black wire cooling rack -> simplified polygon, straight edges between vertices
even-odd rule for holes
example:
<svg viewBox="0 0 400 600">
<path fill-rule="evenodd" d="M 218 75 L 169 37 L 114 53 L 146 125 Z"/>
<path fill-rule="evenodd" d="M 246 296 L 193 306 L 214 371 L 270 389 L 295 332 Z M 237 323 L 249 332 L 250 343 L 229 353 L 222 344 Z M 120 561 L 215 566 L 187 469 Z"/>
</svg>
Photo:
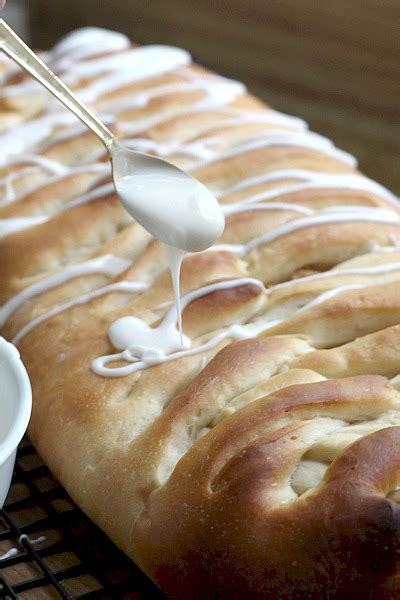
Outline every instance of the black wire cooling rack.
<svg viewBox="0 0 400 600">
<path fill-rule="evenodd" d="M 19 448 L 12 485 L 4 507 L 0 512 L 0 558 L 13 548 L 11 555 L 0 562 L 0 598 L 30 600 L 62 599 L 109 600 L 166 600 L 164 596 L 140 570 L 122 553 L 112 543 L 75 505 L 39 458 L 29 440 L 25 439 Z"/>
</svg>

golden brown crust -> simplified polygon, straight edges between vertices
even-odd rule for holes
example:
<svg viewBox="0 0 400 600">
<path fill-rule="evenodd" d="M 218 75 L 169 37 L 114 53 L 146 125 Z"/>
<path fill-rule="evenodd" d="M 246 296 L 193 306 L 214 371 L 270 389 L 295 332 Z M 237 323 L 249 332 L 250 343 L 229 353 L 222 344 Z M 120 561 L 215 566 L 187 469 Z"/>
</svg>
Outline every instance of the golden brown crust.
<svg viewBox="0 0 400 600">
<path fill-rule="evenodd" d="M 398 407 L 399 398 L 393 403 L 393 390 L 386 382 L 371 378 L 355 378 L 286 388 L 241 410 L 196 444 L 179 463 L 167 484 L 152 494 L 147 525 L 142 532 L 143 546 L 146 556 L 155 555 L 152 573 L 161 586 L 176 597 L 205 598 L 204 590 L 213 590 L 214 597 L 297 598 L 343 597 L 354 592 L 362 597 L 375 598 L 387 576 L 395 572 L 399 547 L 400 513 L 397 505 L 386 497 L 399 478 L 399 429 L 395 427 L 381 430 L 349 445 L 330 466 L 323 481 L 317 488 L 301 496 L 288 492 L 291 474 L 312 445 L 330 432 L 326 422 L 337 420 L 343 428 L 363 410 L 365 419 L 373 419 L 381 409 Z M 160 562 L 157 548 L 159 544 L 168 549 Z M 165 510 L 173 506 L 179 510 L 179 518 Z"/>
<path fill-rule="evenodd" d="M 173 297 L 164 248 L 127 215 L 109 184 L 110 174 L 103 148 L 94 136 L 80 129 L 72 136 L 68 125 L 59 125 L 16 161 L 5 161 L 0 170 L 0 220 L 44 216 L 48 221 L 0 238 L 0 300 L 3 304 L 19 293 L 92 259 L 110 255 L 128 261 L 117 275 L 100 271 L 73 276 L 26 299 L 2 325 L 2 332 L 11 339 L 39 317 L 43 320 L 20 338 L 19 347 L 33 383 L 34 403 L 29 435 L 52 471 L 87 514 L 173 598 L 342 599 L 346 597 L 393 600 L 399 595 L 400 403 L 398 388 L 400 333 L 400 295 L 399 208 L 388 192 L 367 184 L 351 163 L 324 142 L 285 143 L 291 133 L 307 136 L 297 121 L 287 121 L 238 87 L 230 100 L 209 102 L 204 85 L 231 85 L 193 64 L 103 90 L 92 102 L 98 112 L 116 117 L 118 135 L 188 168 L 215 192 L 223 205 L 250 202 L 228 217 L 220 248 L 186 257 L 182 269 L 182 295 L 217 281 L 258 278 L 209 293 L 188 304 L 183 315 L 184 330 L 197 346 L 235 325 L 261 327 L 251 338 L 235 342 L 233 330 L 210 349 L 118 378 L 99 377 L 89 368 L 93 359 L 114 351 L 106 333 L 111 322 L 132 313 L 154 326 L 164 317 Z M 15 118 L 20 125 L 45 116 L 49 99 L 41 92 L 23 94 L 18 86 L 28 80 L 11 77 L 1 100 L 0 124 L 6 129 Z M 144 292 L 110 291 L 84 298 L 120 280 L 148 285 Z M 74 88 L 87 91 L 97 78 L 75 79 Z M 48 166 L 29 162 L 32 153 L 56 161 Z M 345 216 L 346 209 L 360 218 L 329 219 L 329 211 Z M 280 143 L 268 143 L 275 134 L 282 136 Z M 101 58 L 96 47 L 89 60 Z M 352 187 L 340 178 L 351 176 Z M 55 163 L 61 174 L 50 172 Z"/>
</svg>

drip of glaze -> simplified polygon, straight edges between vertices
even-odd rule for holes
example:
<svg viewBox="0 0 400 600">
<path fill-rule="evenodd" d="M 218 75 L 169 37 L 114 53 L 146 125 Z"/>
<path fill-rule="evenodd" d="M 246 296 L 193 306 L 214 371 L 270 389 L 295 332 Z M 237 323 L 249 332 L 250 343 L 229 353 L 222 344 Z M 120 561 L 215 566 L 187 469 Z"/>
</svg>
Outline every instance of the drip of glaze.
<svg viewBox="0 0 400 600">
<path fill-rule="evenodd" d="M 13 547 L 6 552 L 4 554 L 0 555 L 0 561 L 4 561 L 17 555 L 18 555 L 18 551 L 19 552 L 17 548 Z"/>
<path fill-rule="evenodd" d="M 242 153 L 269 146 L 282 145 L 293 145 L 323 152 L 351 165 L 355 166 L 354 157 L 335 147 L 330 140 L 313 132 L 277 130 L 268 130 L 251 136 L 240 142 L 231 146 L 229 150 L 219 154 L 218 148 L 212 148 L 222 141 L 222 136 L 211 136 L 186 144 L 161 144 L 151 139 L 141 138 L 136 138 L 130 141 L 130 147 L 138 151 L 145 152 L 155 151 L 160 156 L 168 156 L 175 153 L 185 154 L 197 158 L 201 161 L 191 168 L 197 168 L 217 159 L 224 160 Z"/>
<path fill-rule="evenodd" d="M 111 342 L 116 348 L 124 352 L 128 352 L 131 360 L 137 364 L 143 363 L 147 365 L 156 364 L 164 361 L 166 356 L 190 348 L 191 343 L 189 339 L 178 331 L 175 322 L 163 323 L 158 327 L 153 328 L 144 321 L 134 316 L 126 316 L 117 320 L 110 326 L 108 334 Z"/>
<path fill-rule="evenodd" d="M 183 107 L 177 111 L 181 115 L 213 109 L 229 103 L 245 92 L 245 87 L 238 82 L 226 79 L 221 77 L 217 79 L 208 78 L 191 81 L 190 83 L 184 82 L 159 86 L 137 94 L 127 100 L 124 100 L 113 106 L 113 111 L 119 113 L 125 110 L 130 110 L 144 107 L 152 98 L 170 93 L 192 93 L 197 90 L 203 91 L 203 97 L 189 106 Z M 133 134 L 155 124 L 163 122 L 166 118 L 161 115 L 155 115 L 130 123 L 123 120 L 119 125 L 122 131 L 126 134 Z"/>
<path fill-rule="evenodd" d="M 286 288 L 295 287 L 304 283 L 345 276 L 365 276 L 384 275 L 393 272 L 400 271 L 400 261 L 387 264 L 369 267 L 343 268 L 336 267 L 326 272 L 317 273 L 299 278 L 276 284 L 269 289 L 276 290 Z"/>
<path fill-rule="evenodd" d="M 109 331 L 110 341 L 122 352 L 112 355 L 100 357 L 92 362 L 92 368 L 98 375 L 115 377 L 129 374 L 154 364 L 158 364 L 211 349 L 227 338 L 238 339 L 257 336 L 264 331 L 280 324 L 281 320 L 268 322 L 262 321 L 245 325 L 232 325 L 203 344 L 194 348 L 190 347 L 190 340 L 184 339 L 185 344 L 189 342 L 189 347 L 185 348 L 179 347 L 177 340 L 178 331 L 176 327 L 178 310 L 174 310 L 175 319 L 171 325 L 171 312 L 167 313 L 165 318 L 155 330 L 136 317 L 125 317 L 114 322 Z M 280 226 L 245 245 L 237 246 L 236 251 L 242 255 L 254 249 L 260 244 L 269 242 L 281 236 L 303 228 L 324 223 L 362 221 L 371 222 L 398 223 L 399 218 L 398 214 L 390 210 L 360 207 L 357 213 L 351 210 L 336 213 L 332 211 L 316 216 L 307 216 Z M 299 310 L 299 314 L 320 304 L 347 290 L 363 288 L 365 284 L 353 284 L 338 287 L 323 293 Z M 220 284 L 212 284 L 188 294 L 182 299 L 182 308 L 195 299 L 220 288 Z M 263 287 L 262 281 L 256 280 L 237 279 L 229 282 L 222 282 L 223 289 L 251 282 Z M 110 368 L 106 364 L 125 359 L 131 364 L 122 367 Z M 136 338 L 140 338 L 141 344 L 134 343 Z M 211 250 L 220 248 L 214 246 Z"/>
<path fill-rule="evenodd" d="M 168 258 L 172 281 L 175 305 L 178 317 L 178 328 L 180 336 L 181 345 L 183 348 L 184 344 L 182 322 L 182 314 L 180 296 L 180 274 L 182 262 L 185 252 L 172 246 L 166 245 L 166 249 Z"/>
<path fill-rule="evenodd" d="M 266 203 L 258 202 L 244 202 L 240 202 L 221 206 L 225 216 L 230 216 L 241 212 L 260 211 L 277 211 L 294 212 L 303 215 L 311 215 L 315 212 L 312 209 L 296 204 L 281 202 L 270 202 Z"/>
<path fill-rule="evenodd" d="M 8 158 L 26 151 L 27 147 L 34 148 L 41 142 L 50 136 L 55 127 L 68 125 L 74 122 L 74 116 L 67 112 L 61 113 L 53 114 L 48 114 L 32 120 L 27 121 L 5 131 L 0 134 L 0 142 L 2 149 L 2 153 L 0 162 L 0 166 L 6 165 Z"/>
<path fill-rule="evenodd" d="M 111 342 L 121 352 L 111 355 L 99 357 L 92 362 L 92 370 L 98 375 L 114 377 L 124 376 L 153 365 L 171 361 L 181 357 L 193 355 L 217 346 L 219 342 L 228 337 L 243 339 L 247 337 L 253 337 L 265 329 L 272 326 L 271 322 L 267 324 L 233 325 L 226 330 L 218 334 L 201 346 L 191 348 L 191 340 L 183 335 L 183 346 L 181 345 L 179 333 L 177 328 L 178 314 L 175 306 L 169 310 L 164 318 L 155 329 L 142 320 L 132 316 L 123 317 L 113 322 L 109 329 L 108 335 Z M 193 301 L 215 291 L 233 288 L 245 285 L 254 285 L 265 291 L 263 283 L 256 279 L 250 278 L 240 278 L 235 280 L 228 280 L 208 285 L 188 293 L 182 299 L 182 310 Z M 132 364 L 121 367 L 113 368 L 107 367 L 107 363 L 125 360 Z"/>
<path fill-rule="evenodd" d="M 97 289 L 87 294 L 78 297 L 73 300 L 44 313 L 26 325 L 15 337 L 12 341 L 15 345 L 27 334 L 41 323 L 69 309 L 74 306 L 85 304 L 98 297 L 114 292 L 132 293 L 146 291 L 149 286 L 141 282 L 131 282 L 123 280 Z M 346 269 L 342 269 L 337 267 L 327 272 L 318 273 L 292 280 L 272 286 L 269 290 L 272 292 L 279 289 L 289 287 L 294 287 L 308 282 L 334 278 L 351 276 L 372 277 L 400 271 L 400 261 L 383 265 Z M 165 302 L 157 306 L 158 310 L 170 306 L 170 302 Z M 258 280 L 252 280 L 253 283 L 257 282 L 259 286 L 263 286 L 262 282 Z M 13 306 L 7 307 L 8 303 L 2 308 L 16 310 Z M 28 299 L 25 297 L 17 304 L 21 305 Z M 5 317 L 0 310 L 0 326 L 1 324 L 1 317 Z M 234 288 L 237 280 L 233 280 L 232 286 Z M 303 308 L 307 307 L 310 308 L 310 303 Z M 24 295 L 24 290 L 20 295 Z M 32 297 L 31 293 L 28 297 Z M 10 304 L 14 301 L 10 300 Z"/>
<path fill-rule="evenodd" d="M 192 167 L 196 169 L 206 167 L 210 162 L 226 160 L 247 152 L 251 152 L 258 149 L 274 146 L 295 146 L 317 151 L 337 159 L 353 167 L 357 167 L 357 161 L 352 155 L 340 149 L 336 148 L 330 140 L 312 132 L 280 132 L 275 134 L 271 133 L 263 133 L 250 137 L 244 142 L 218 155 L 218 157 L 214 156 L 207 160 L 202 161 Z"/>
<path fill-rule="evenodd" d="M 56 178 L 60 178 L 68 172 L 67 168 L 59 162 L 40 155 L 37 156 L 25 154 L 19 158 L 15 158 L 7 160 L 7 167 L 18 165 L 32 165 L 24 167 L 20 170 L 9 173 L 0 180 L 0 186 L 2 186 L 4 191 L 3 196 L 0 201 L 0 207 L 12 203 L 19 197 L 14 187 L 14 183 L 21 175 L 25 176 L 36 173 L 38 168 L 55 175 Z M 28 186 L 24 188 L 23 194 L 33 191 L 37 187 L 39 187 L 43 184 L 41 183 Z"/>
<path fill-rule="evenodd" d="M 65 55 L 62 59 L 51 52 L 44 55 L 44 59 L 56 72 L 60 73 L 64 81 L 69 85 L 74 87 L 83 79 L 92 79 L 94 81 L 75 90 L 81 99 L 88 102 L 93 102 L 100 96 L 132 82 L 150 78 L 186 65 L 190 62 L 190 55 L 185 50 L 170 46 L 150 45 L 137 48 L 126 48 L 126 50 L 110 56 L 103 56 L 85 61 L 81 61 L 81 56 L 70 54 Z M 3 97 L 30 94 L 40 91 L 38 83 L 30 79 L 26 79 L 19 83 L 7 86 L 0 91 Z M 103 47 L 100 41 L 98 47 L 92 54 L 98 54 L 98 48 Z"/>
<path fill-rule="evenodd" d="M 324 211 L 297 219 L 293 219 L 274 228 L 262 235 L 251 240 L 244 244 L 220 244 L 212 246 L 208 251 L 227 251 L 232 252 L 242 257 L 254 250 L 259 246 L 265 245 L 270 243 L 281 237 L 302 229 L 323 224 L 361 222 L 366 222 L 388 224 L 399 226 L 400 218 L 399 214 L 391 210 L 372 207 L 352 207 L 350 211 L 345 209 L 350 207 L 344 207 L 339 206 L 336 213 L 336 207 L 331 207 L 331 210 Z"/>
<path fill-rule="evenodd" d="M 112 183 L 108 183 L 103 185 L 96 187 L 88 192 L 76 197 L 69 201 L 65 204 L 62 210 L 65 211 L 75 207 L 81 206 L 87 204 L 91 202 L 115 193 L 115 188 Z"/>
<path fill-rule="evenodd" d="M 169 311 L 165 317 L 157 327 L 153 328 L 143 321 L 135 317 L 124 317 L 114 322 L 109 328 L 109 338 L 115 348 L 122 351 L 115 354 L 99 357 L 92 362 L 92 370 L 100 376 L 115 377 L 125 376 L 154 365 L 163 363 L 211 350 L 226 339 L 242 340 L 256 337 L 262 333 L 279 325 L 292 317 L 310 310 L 347 291 L 364 289 L 367 284 L 351 284 L 340 286 L 322 293 L 295 312 L 286 319 L 271 320 L 260 318 L 256 321 L 244 324 L 233 324 L 198 346 L 191 347 L 191 340 L 185 337 L 183 348 L 178 345 L 175 308 Z M 186 295 L 182 300 L 183 308 L 196 299 L 220 289 L 226 289 L 250 284 L 258 286 L 266 293 L 263 283 L 256 279 L 244 278 L 215 283 L 193 291 Z M 107 367 L 108 363 L 126 361 L 131 364 L 120 367 Z M 139 338 L 140 345 L 136 344 Z"/>
<path fill-rule="evenodd" d="M 176 83 L 161 84 L 136 93 L 113 104 L 113 111 L 118 114 L 147 106 L 152 99 L 165 95 L 172 94 L 178 94 L 192 93 L 195 91 L 201 91 L 206 96 L 195 104 L 196 108 L 201 103 L 206 103 L 207 107 L 214 106 L 220 103 L 230 101 L 243 92 L 243 86 L 237 82 L 221 78 L 217 80 L 201 79 L 196 79 L 190 82 L 184 81 Z M 121 125 L 122 129 L 128 133 L 130 130 L 130 124 L 122 121 Z M 130 142 L 142 144 L 145 143 L 143 138 L 133 138 Z M 152 144 L 152 139 L 147 141 Z M 135 123 L 131 126 L 135 127 Z"/>
<path fill-rule="evenodd" d="M 123 50 L 130 47 L 130 42 L 128 37 L 121 33 L 105 29 L 93 27 L 84 27 L 75 30 L 64 36 L 54 47 L 50 53 L 55 59 L 59 59 L 64 56 L 67 58 L 70 63 L 86 58 L 99 52 L 99 46 L 103 53 Z"/>
<path fill-rule="evenodd" d="M 90 292 L 58 306 L 38 316 L 24 326 L 16 335 L 12 340 L 13 345 L 17 345 L 21 340 L 24 337 L 42 323 L 76 306 L 86 304 L 97 298 L 112 292 L 129 292 L 131 293 L 145 291 L 148 289 L 148 285 L 142 282 L 119 281 L 94 290 Z"/>
<path fill-rule="evenodd" d="M 3 326 L 12 314 L 28 301 L 38 295 L 65 283 L 70 280 L 79 277 L 99 273 L 103 273 L 113 277 L 119 274 L 130 266 L 130 261 L 108 254 L 96 258 L 67 267 L 63 270 L 25 288 L 0 307 L 0 326 Z"/>
<path fill-rule="evenodd" d="M 101 181 L 107 171 L 108 164 L 96 163 L 89 165 L 74 167 L 69 169 L 57 162 L 40 156 L 37 157 L 33 156 L 28 158 L 25 157 L 19 160 L 8 161 L 8 166 L 15 164 L 25 164 L 25 162 L 31 163 L 36 166 L 26 167 L 18 171 L 10 173 L 0 180 L 0 186 L 3 186 L 4 193 L 3 197 L 0 201 L 0 207 L 7 205 L 26 195 L 54 182 L 59 181 L 64 177 L 77 173 L 101 173 L 97 181 Z M 37 167 L 48 171 L 54 175 L 43 183 L 42 179 L 32 185 L 25 187 L 22 193 L 18 193 L 14 188 L 14 182 L 21 175 L 37 174 Z M 90 202 L 92 198 L 83 198 L 82 203 Z M 65 208 L 70 208 L 70 203 L 66 204 Z M 74 203 L 78 201 L 79 197 L 74 199 Z M 96 180 L 92 185 L 96 186 Z"/>
<path fill-rule="evenodd" d="M 351 190 L 364 192 L 379 196 L 390 203 L 399 208 L 399 198 L 383 186 L 372 180 L 360 174 L 350 175 L 334 174 L 310 171 L 305 169 L 282 169 L 276 171 L 263 173 L 259 175 L 246 178 L 227 187 L 217 194 L 217 198 L 223 196 L 251 188 L 259 185 L 273 183 L 283 180 L 297 180 L 305 183 L 294 183 L 255 194 L 251 194 L 243 199 L 239 204 L 251 203 L 260 200 L 267 200 L 276 199 L 283 195 L 295 193 L 311 189 Z M 229 213 L 229 206 L 235 206 L 228 203 L 227 208 Z"/>
<path fill-rule="evenodd" d="M 29 164 L 34 165 L 41 168 L 46 171 L 55 175 L 62 175 L 68 172 L 68 168 L 64 165 L 57 161 L 49 158 L 45 156 L 37 155 L 24 154 L 18 158 L 9 159 L 7 162 L 7 166 L 10 166 L 20 164 Z"/>
<path fill-rule="evenodd" d="M 17 199 L 17 193 L 14 187 L 14 183 L 21 175 L 25 176 L 34 173 L 35 169 L 34 167 L 27 167 L 15 172 L 10 172 L 4 177 L 0 180 L 0 185 L 3 189 L 3 195 L 0 201 L 0 207 L 4 206 L 13 202 Z"/>
<path fill-rule="evenodd" d="M 29 217 L 21 217 L 5 219 L 0 219 L 0 239 L 7 236 L 17 232 L 43 223 L 47 221 L 49 217 L 43 216 L 31 216 Z"/>
<path fill-rule="evenodd" d="M 18 540 L 19 547 L 26 543 L 33 545 L 42 543 L 48 539 L 44 536 L 40 536 L 34 539 L 30 539 L 26 534 L 21 534 Z M 13 547 L 6 552 L 0 556 L 0 561 L 5 561 L 8 559 L 18 555 L 19 551 L 17 547 Z"/>
<path fill-rule="evenodd" d="M 319 180 L 311 181 L 304 183 L 293 184 L 287 185 L 255 194 L 252 194 L 239 202 L 225 205 L 225 209 L 227 213 L 231 210 L 235 211 L 235 207 L 253 203 L 257 201 L 275 200 L 282 196 L 310 190 L 343 190 L 370 193 L 380 197 L 392 204 L 397 208 L 400 208 L 399 200 L 396 196 L 375 182 L 363 176 L 349 176 L 337 175 L 331 176 L 327 175 Z M 249 178 L 249 185 L 256 185 L 260 183 L 268 182 L 268 177 L 262 178 L 257 179 L 255 178 Z M 292 178 L 288 175 L 288 179 Z"/>
<path fill-rule="evenodd" d="M 183 173 L 171 171 L 168 166 L 160 165 L 160 167 L 145 169 L 136 175 L 123 177 L 116 180 L 116 189 L 128 213 L 157 239 L 163 242 L 166 246 L 172 280 L 181 346 L 184 347 L 179 287 L 181 265 L 185 252 L 195 252 L 203 250 L 211 246 L 223 232 L 225 221 L 222 211 L 217 201 L 203 184 Z"/>
</svg>

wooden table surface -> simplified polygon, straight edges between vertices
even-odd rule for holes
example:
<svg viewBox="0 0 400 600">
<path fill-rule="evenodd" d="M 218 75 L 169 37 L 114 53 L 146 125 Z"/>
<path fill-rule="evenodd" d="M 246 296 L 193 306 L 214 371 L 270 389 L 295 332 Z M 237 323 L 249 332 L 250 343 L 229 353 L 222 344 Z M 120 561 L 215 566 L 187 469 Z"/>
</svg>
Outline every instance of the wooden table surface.
<svg viewBox="0 0 400 600">
<path fill-rule="evenodd" d="M 400 170 L 398 166 L 400 155 L 400 0 L 204 0 L 200 2 L 193 0 L 108 0 L 102 3 L 97 0 L 30 0 L 33 44 L 46 47 L 72 28 L 84 25 L 97 25 L 122 30 L 138 43 L 168 43 L 185 47 L 217 71 L 245 82 L 252 91 L 280 110 L 305 118 L 313 129 L 333 139 L 337 145 L 356 155 L 364 172 L 400 194 Z"/>
</svg>

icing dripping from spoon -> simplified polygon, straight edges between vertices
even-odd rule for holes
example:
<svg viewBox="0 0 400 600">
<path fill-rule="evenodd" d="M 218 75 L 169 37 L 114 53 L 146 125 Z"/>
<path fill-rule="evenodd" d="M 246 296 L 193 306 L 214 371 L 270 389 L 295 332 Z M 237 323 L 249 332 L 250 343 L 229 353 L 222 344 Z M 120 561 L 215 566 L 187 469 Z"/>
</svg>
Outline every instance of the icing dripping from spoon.
<svg viewBox="0 0 400 600">
<path fill-rule="evenodd" d="M 127 211 L 146 229 L 157 239 L 165 243 L 170 269 L 176 309 L 178 317 L 178 327 L 182 348 L 184 343 L 180 302 L 180 269 L 185 252 L 195 252 L 207 249 L 218 239 L 223 231 L 225 222 L 223 213 L 216 199 L 206 187 L 188 174 L 161 160 L 144 166 L 137 174 L 114 178 L 116 189 Z"/>
<path fill-rule="evenodd" d="M 217 201 L 206 187 L 183 170 L 159 158 L 133 151 L 121 144 L 104 124 L 48 67 L 17 35 L 4 21 L 0 18 L 0 49 L 32 75 L 99 137 L 104 144 L 112 161 L 113 177 L 116 189 L 127 211 L 156 238 L 175 249 L 169 251 L 172 278 L 175 300 L 179 308 L 179 280 L 180 266 L 184 252 L 195 252 L 208 248 L 217 240 L 224 228 L 224 217 Z M 162 70 L 169 70 L 170 66 L 188 62 L 190 56 L 184 51 L 169 48 L 168 59 L 162 66 Z M 123 70 L 117 83 L 122 84 L 127 80 L 131 82 L 131 72 Z M 129 60 L 139 62 L 144 50 L 134 50 Z M 32 125 L 34 135 L 41 137 L 36 123 Z M 107 89 L 108 82 L 102 81 L 98 92 Z M 183 343 L 181 316 L 179 316 L 180 339 Z M 143 71 L 148 76 L 148 64 Z M 16 226 L 8 223 L 3 226 Z M 93 30 L 88 35 L 95 35 Z M 157 48 L 154 53 L 159 56 Z M 116 43 L 122 42 L 119 37 Z"/>
</svg>

